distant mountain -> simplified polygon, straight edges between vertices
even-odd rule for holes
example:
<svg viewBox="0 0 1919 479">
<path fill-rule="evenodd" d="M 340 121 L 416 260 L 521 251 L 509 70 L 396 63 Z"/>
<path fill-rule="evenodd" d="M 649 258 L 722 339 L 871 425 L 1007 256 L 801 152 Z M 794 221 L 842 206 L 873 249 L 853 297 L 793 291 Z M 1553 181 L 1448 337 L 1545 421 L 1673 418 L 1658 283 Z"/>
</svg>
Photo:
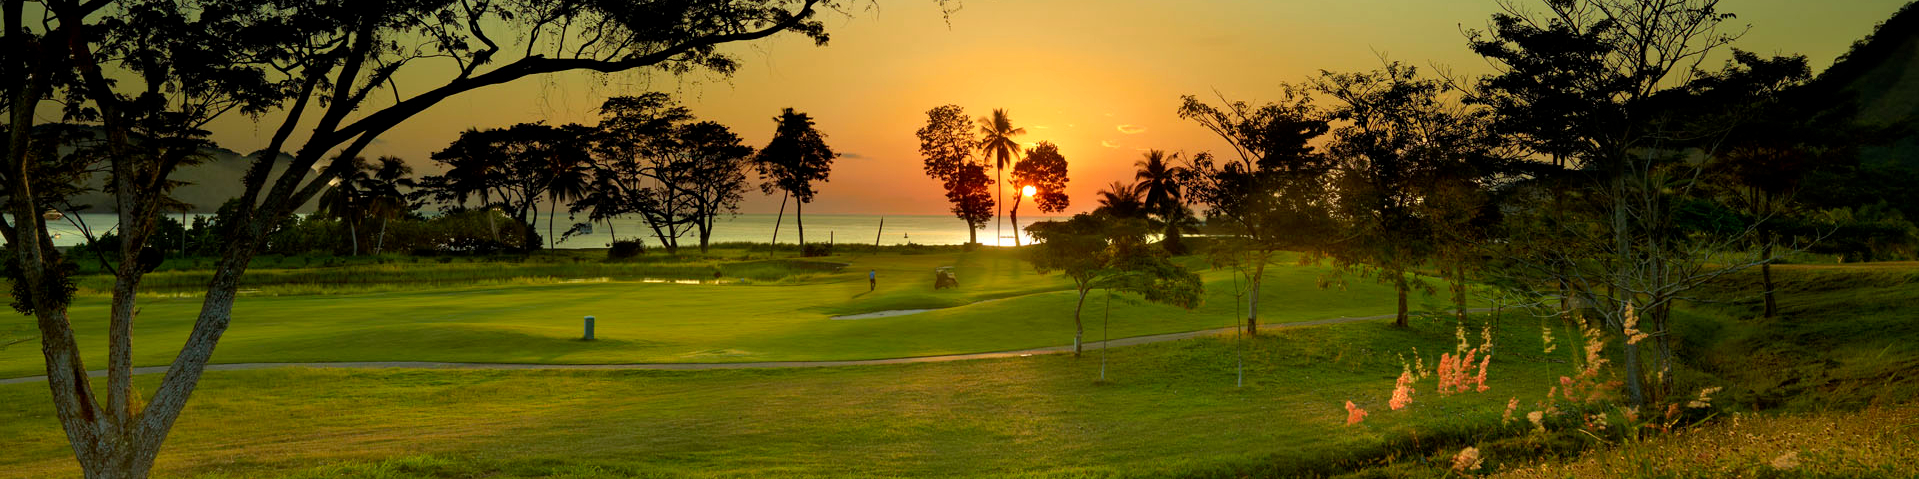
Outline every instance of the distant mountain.
<svg viewBox="0 0 1919 479">
<path fill-rule="evenodd" d="M 170 196 L 193 206 L 191 213 L 213 213 L 225 202 L 241 194 L 244 174 L 251 165 L 254 154 L 250 153 L 244 154 L 221 147 L 215 146 L 201 151 L 211 158 L 201 164 L 184 167 L 173 173 L 169 178 L 187 183 L 174 189 Z M 113 211 L 114 200 L 111 196 L 99 191 L 106 181 L 106 175 L 100 174 L 90 179 L 88 187 L 94 192 L 75 198 L 75 203 L 93 206 L 86 212 L 93 213 L 107 213 Z M 292 156 L 282 153 L 275 162 L 268 185 L 291 163 Z M 317 206 L 317 194 L 315 199 L 302 206 L 296 212 L 312 212 Z"/>
<path fill-rule="evenodd" d="M 1894 128 L 1893 138 L 1887 144 L 1870 146 L 1862 150 L 1861 163 L 1867 166 L 1894 165 L 1919 168 L 1919 1 L 1908 4 L 1878 26 L 1872 34 L 1854 43 L 1849 51 L 1840 57 L 1814 81 L 1814 86 L 1837 102 L 1851 101 L 1857 108 L 1857 118 L 1866 124 Z"/>
</svg>

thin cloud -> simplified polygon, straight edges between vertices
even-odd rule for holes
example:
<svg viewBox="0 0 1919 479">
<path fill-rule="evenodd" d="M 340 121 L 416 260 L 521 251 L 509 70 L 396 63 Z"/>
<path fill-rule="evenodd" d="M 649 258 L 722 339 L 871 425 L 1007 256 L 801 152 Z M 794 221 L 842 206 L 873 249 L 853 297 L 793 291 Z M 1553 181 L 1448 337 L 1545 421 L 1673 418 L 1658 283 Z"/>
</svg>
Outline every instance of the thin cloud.
<svg viewBox="0 0 1919 479">
<path fill-rule="evenodd" d="M 1049 129 L 1050 127 L 1046 125 L 1035 125 L 1031 128 L 1038 129 Z"/>
<path fill-rule="evenodd" d="M 1119 132 L 1130 135 L 1146 132 L 1147 130 L 1145 127 L 1131 124 L 1121 124 L 1116 127 Z"/>
<path fill-rule="evenodd" d="M 853 159 L 865 159 L 869 157 L 861 154 L 850 152 L 840 153 L 840 158 Z"/>
<path fill-rule="evenodd" d="M 1100 143 L 1101 146 L 1108 148 L 1117 148 L 1121 146 L 1120 144 L 1107 140 L 1102 140 Z"/>
</svg>

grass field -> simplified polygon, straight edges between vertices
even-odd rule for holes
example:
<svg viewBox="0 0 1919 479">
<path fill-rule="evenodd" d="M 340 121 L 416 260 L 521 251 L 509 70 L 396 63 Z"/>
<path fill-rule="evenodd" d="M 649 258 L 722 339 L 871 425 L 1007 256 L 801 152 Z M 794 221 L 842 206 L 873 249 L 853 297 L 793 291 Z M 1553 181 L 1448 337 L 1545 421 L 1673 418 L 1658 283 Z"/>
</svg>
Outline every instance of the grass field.
<svg viewBox="0 0 1919 479">
<path fill-rule="evenodd" d="M 1393 351 L 1449 349 L 1454 337 L 1450 321 L 1419 320 L 1411 331 L 1371 323 L 1279 330 L 1246 345 L 1247 387 L 1234 388 L 1235 345 L 1230 336 L 1112 349 L 1107 382 L 1098 383 L 1099 356 L 1055 355 L 946 363 L 828 368 L 680 372 L 638 371 L 259 370 L 209 373 L 163 453 L 159 470 L 169 476 L 268 477 L 621 477 L 640 475 L 711 477 L 1027 476 L 1032 477 L 1150 477 L 1178 474 L 1233 476 L 1329 472 L 1375 462 L 1424 460 L 1405 455 L 1407 438 L 1418 436 L 1422 447 L 1469 441 L 1475 424 L 1494 423 L 1508 394 L 1546 382 L 1558 364 L 1516 356 L 1493 361 L 1489 392 L 1420 401 L 1405 411 L 1387 411 L 1385 403 L 1400 365 Z M 48 415 L 43 384 L 0 385 L 0 462 L 0 477 L 25 477 L 76 472 L 57 426 Z M 1510 327 L 1501 346 L 1538 351 L 1538 336 Z M 1376 411 L 1359 426 L 1344 426 L 1347 399 Z M 139 385 L 150 388 L 157 378 L 141 375 Z"/>
<path fill-rule="evenodd" d="M 544 282 L 516 281 L 512 264 L 373 264 L 249 272 L 266 278 L 332 276 L 353 284 L 390 284 L 406 291 L 351 294 L 246 294 L 235 304 L 233 324 L 212 360 L 217 362 L 444 361 L 510 363 L 728 362 L 865 359 L 1011 350 L 1071 344 L 1073 331 L 1071 282 L 1057 275 L 1037 275 L 1015 252 L 989 250 L 971 253 L 854 255 L 806 260 L 692 261 L 693 265 L 646 265 L 693 269 L 709 279 L 716 267 L 731 284 L 644 283 L 632 277 L 545 278 Z M 1317 286 L 1330 270 L 1315 266 L 1270 267 L 1263 298 L 1263 321 L 1275 323 L 1391 313 L 1391 287 L 1355 277 L 1344 290 Z M 1233 283 L 1226 270 L 1206 270 L 1206 304 L 1192 312 L 1121 297 L 1113 303 L 1110 335 L 1120 337 L 1218 328 L 1233 325 Z M 143 297 L 136 330 L 136 366 L 164 365 L 188 332 L 201 303 L 197 295 Z M 94 295 L 78 299 L 70 311 L 90 365 L 104 360 L 106 297 Z M 30 376 L 44 372 L 35 342 L 0 350 L 0 377 Z M 451 275 L 488 266 L 497 284 L 447 285 L 388 281 L 380 278 Z M 833 316 L 886 310 L 948 308 L 914 315 L 857 320 L 831 320 Z M 931 288 L 934 267 L 955 265 L 962 287 L 937 291 Z M 1087 301 L 1088 338 L 1097 338 L 1102 302 Z M 579 341 L 583 316 L 596 315 L 596 342 Z M 581 263 L 580 275 L 598 275 L 627 264 Z M 868 293 L 867 270 L 879 270 L 880 288 Z M 536 272 L 572 266 L 570 262 L 527 265 Z M 742 274 L 763 278 L 737 283 Z M 24 316 L 10 319 L 31 327 Z"/>
<path fill-rule="evenodd" d="M 1531 403 L 1570 370 L 1571 346 L 1543 356 L 1537 318 L 1515 315 L 1500 320 L 1489 391 L 1436 399 L 1421 387 L 1411 408 L 1393 412 L 1386 405 L 1403 354 L 1417 347 L 1428 364 L 1454 344 L 1451 318 L 1416 319 L 1408 331 L 1380 321 L 1276 330 L 1244 344 L 1225 336 L 1112 349 L 1105 382 L 1096 342 L 1084 358 L 1057 355 L 921 364 L 766 370 L 664 371 L 352 370 L 290 368 L 209 373 L 161 455 L 160 476 L 205 478 L 822 477 L 928 476 L 945 477 L 1443 477 L 1451 454 L 1472 445 L 1488 453 L 1485 472 L 1534 477 L 1797 477 L 1884 477 L 1914 468 L 1912 401 L 1919 396 L 1919 326 L 1919 269 L 1908 263 L 1858 266 L 1799 265 L 1779 268 L 1781 317 L 1757 320 L 1752 275 L 1740 275 L 1706 293 L 1719 301 L 1681 310 L 1680 391 L 1723 385 L 1718 420 L 1682 434 L 1626 443 L 1565 430 L 1534 436 L 1525 424 L 1498 421 L 1508 397 Z M 254 295 L 246 298 L 216 362 L 394 359 L 527 362 L 724 361 L 877 357 L 1063 344 L 1071 339 L 1070 294 L 1058 276 L 1038 276 L 1006 253 L 836 256 L 819 261 L 847 264 L 831 273 L 806 265 L 771 265 L 790 274 L 763 283 L 686 285 L 627 282 L 444 286 L 395 293 Z M 38 477 L 78 473 L 39 383 L 0 385 L 0 477 Z M 1269 322 L 1388 312 L 1390 290 L 1362 279 L 1345 288 L 1321 289 L 1319 267 L 1282 267 L 1268 282 Z M 1193 313 L 1120 299 L 1114 303 L 1113 337 L 1225 326 L 1232 318 L 1229 277 L 1208 271 L 1209 305 Z M 184 321 L 154 318 L 151 311 L 190 300 L 147 300 L 140 343 L 158 351 L 184 331 Z M 599 311 L 601 342 L 574 341 L 582 304 L 657 318 L 631 324 Z M 953 309 L 875 320 L 830 320 L 836 314 L 949 306 Z M 963 288 L 936 292 L 929 289 L 931 267 L 957 265 Z M 0 349 L 8 368 L 38 367 L 35 347 Z M 1362 424 L 1345 426 L 1347 399 L 1373 413 Z M 880 268 L 882 290 L 864 295 L 864 270 Z M 1246 387 L 1233 387 L 1235 358 L 1245 351 Z M 1098 302 L 1089 306 L 1089 337 L 1098 338 Z M 1800 465 L 1784 469 L 1771 464 L 1788 452 Z M 159 377 L 143 374 L 135 383 L 150 390 Z M 82 324 L 91 348 L 99 326 Z"/>
</svg>

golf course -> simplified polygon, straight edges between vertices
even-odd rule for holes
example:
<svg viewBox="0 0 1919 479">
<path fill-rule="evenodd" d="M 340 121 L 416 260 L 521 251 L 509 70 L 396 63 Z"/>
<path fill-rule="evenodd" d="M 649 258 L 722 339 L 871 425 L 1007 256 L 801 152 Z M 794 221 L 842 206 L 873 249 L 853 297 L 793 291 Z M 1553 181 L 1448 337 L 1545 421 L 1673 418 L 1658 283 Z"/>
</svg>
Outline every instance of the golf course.
<svg viewBox="0 0 1919 479">
<path fill-rule="evenodd" d="M 237 304 L 234 329 L 224 341 L 213 363 L 395 361 L 570 364 L 759 362 L 876 359 L 1015 350 L 1072 344 L 1074 296 L 1071 282 L 1056 274 L 1042 276 L 1010 250 L 972 253 L 857 255 L 772 261 L 703 259 L 685 263 L 651 264 L 629 270 L 581 268 L 588 277 L 529 276 L 571 265 L 567 254 L 548 259 L 567 263 L 437 263 L 373 264 L 248 272 L 251 278 L 289 277 L 306 285 L 331 283 L 310 276 L 322 274 L 361 279 L 360 284 L 401 284 L 381 276 L 484 269 L 491 278 L 460 284 L 404 283 L 412 290 L 348 294 L 268 294 L 276 285 L 266 284 Z M 1345 290 L 1316 286 L 1335 273 L 1325 266 L 1273 267 L 1265 281 L 1263 324 L 1390 314 L 1392 287 L 1349 275 Z M 1202 306 L 1190 311 L 1120 297 L 1111 309 L 1111 338 L 1225 328 L 1234 325 L 1233 275 L 1217 269 L 1205 271 L 1206 297 Z M 143 297 L 138 343 L 165 344 L 183 341 L 201 304 L 196 296 Z M 43 374 L 38 350 L 18 346 L 0 352 L 0 379 Z M 950 265 L 962 282 L 959 288 L 933 289 L 933 271 Z M 1104 299 L 1088 299 L 1089 338 L 1098 339 Z M 164 365 L 173 359 L 161 348 L 149 348 L 135 359 L 136 366 Z M 104 343 L 104 324 L 76 323 L 82 343 Z M 103 296 L 76 300 L 73 315 L 100 314 L 106 307 Z M 836 320 L 838 316 L 915 309 L 932 310 L 908 315 Z M 596 316 L 595 341 L 583 341 L 582 319 Z M 867 271 L 877 271 L 878 288 L 868 293 Z M 1207 269 L 1202 258 L 1185 259 L 1196 270 Z M 728 269 L 750 276 L 725 276 Z"/>
<path fill-rule="evenodd" d="M 280 367 L 210 372 L 154 472 L 162 477 L 731 477 L 1018 476 L 1023 477 L 1294 476 L 1372 470 L 1419 474 L 1461 445 L 1479 443 L 1506 470 L 1600 446 L 1576 437 L 1530 435 L 1528 426 L 1498 420 L 1509 399 L 1537 397 L 1567 369 L 1576 347 L 1544 354 L 1539 318 L 1524 314 L 1474 314 L 1464 328 L 1495 335 L 1487 392 L 1427 397 L 1400 411 L 1385 407 L 1403 357 L 1429 363 L 1458 340 L 1450 311 L 1396 329 L 1385 319 L 1288 328 L 1286 323 L 1391 313 L 1392 288 L 1349 276 L 1344 288 L 1318 286 L 1332 271 L 1311 264 L 1269 267 L 1260 336 L 1247 338 L 1225 333 L 1100 350 L 1098 341 L 1106 299 L 1089 300 L 1088 353 L 904 364 L 676 371 L 647 370 L 340 368 Z M 1061 276 L 1036 274 L 1013 250 L 913 253 L 885 252 L 783 260 L 777 269 L 741 250 L 679 260 L 706 278 L 572 278 L 517 275 L 571 260 L 567 251 L 488 263 L 489 279 L 415 287 L 416 291 L 250 295 L 238 303 L 234 331 L 214 363 L 431 361 L 532 365 L 729 363 L 897 358 L 1012 350 L 1071 344 L 1073 292 Z M 1726 398 L 1799 398 L 1819 404 L 1878 402 L 1912 395 L 1912 379 L 1881 376 L 1919 359 L 1888 330 L 1834 326 L 1797 335 L 1851 337 L 1854 347 L 1795 356 L 1772 350 L 1800 339 L 1769 343 L 1760 350 L 1790 366 L 1833 359 L 1855 366 L 1797 393 L 1766 386 Z M 0 477 L 37 477 L 76 473 L 70 451 L 45 406 L 44 381 L 0 385 Z M 1885 267 L 1794 267 L 1792 288 L 1813 292 L 1794 313 L 1817 317 L 1911 298 L 1919 268 Z M 1182 256 L 1207 281 L 1207 303 L 1190 311 L 1117 295 L 1110 304 L 1110 338 L 1231 327 L 1233 275 Z M 1789 333 L 1742 324 L 1728 306 L 1690 310 L 1704 329 L 1696 354 L 1752 354 L 1751 335 Z M 143 303 L 141 343 L 179 341 L 195 300 L 161 294 Z M 398 267 L 367 263 L 282 269 L 260 277 L 316 275 L 340 268 L 376 284 L 381 272 L 465 268 L 431 261 Z M 36 351 L 16 345 L 3 351 L 8 378 L 36 375 Z M 1686 383 L 1779 380 L 1753 371 L 1689 371 Z M 953 265 L 962 286 L 935 291 L 932 270 Z M 1362 424 L 1345 425 L 1345 400 L 1374 411 Z M 864 319 L 831 319 L 836 316 L 907 309 L 932 311 Z M 595 341 L 581 341 L 580 319 L 597 315 Z M 1872 465 L 1915 460 L 1909 455 L 1866 455 Z M 714 269 L 761 272 L 758 279 L 710 275 Z M 160 375 L 141 374 L 135 389 L 152 389 Z M 99 308 L 97 296 L 82 296 L 73 309 Z M 158 356 L 136 359 L 138 366 L 165 364 Z M 867 293 L 869 269 L 882 280 Z M 1912 441 L 1909 430 L 1882 439 Z M 1436 309 L 1439 296 L 1419 296 Z"/>
<path fill-rule="evenodd" d="M 1161 2 L 786 0 L 0 0 L 0 279 L 12 314 L 0 314 L 0 479 L 825 479 L 1712 478 L 1919 479 L 1919 88 L 1919 1 L 1579 0 Z"/>
</svg>

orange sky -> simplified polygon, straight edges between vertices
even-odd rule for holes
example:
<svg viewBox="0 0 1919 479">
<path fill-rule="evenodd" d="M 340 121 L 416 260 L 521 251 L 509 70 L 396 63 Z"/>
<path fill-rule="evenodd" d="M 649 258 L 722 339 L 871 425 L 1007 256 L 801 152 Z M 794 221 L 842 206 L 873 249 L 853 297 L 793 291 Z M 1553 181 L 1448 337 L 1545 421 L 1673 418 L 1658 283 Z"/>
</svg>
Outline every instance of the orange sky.
<svg viewBox="0 0 1919 479">
<path fill-rule="evenodd" d="M 1377 53 L 1422 66 L 1435 62 L 1471 75 L 1488 71 L 1484 62 L 1467 51 L 1461 28 L 1482 28 L 1496 5 L 1492 0 L 1274 0 L 1196 1 L 1080 0 L 966 1 L 947 23 L 931 0 L 895 0 L 868 11 L 860 1 L 848 13 L 824 15 L 833 41 L 823 48 L 793 35 L 734 48 L 743 65 L 732 79 L 703 75 L 681 78 L 635 73 L 611 75 L 565 74 L 497 86 L 453 98 L 383 135 L 366 156 L 395 155 L 432 172 L 428 157 L 468 127 L 498 127 L 526 121 L 597 122 L 594 109 L 608 96 L 656 90 L 675 94 L 700 117 L 725 123 L 756 147 L 767 142 L 778 109 L 791 106 L 813 115 L 832 146 L 844 154 L 807 213 L 948 214 L 940 185 L 923 175 L 913 132 L 925 122 L 925 110 L 952 102 L 976 116 L 1004 107 L 1028 133 L 1020 142 L 1053 141 L 1070 162 L 1072 213 L 1092 208 L 1094 191 L 1114 180 L 1131 179 L 1131 166 L 1145 148 L 1228 153 L 1210 134 L 1174 114 L 1180 95 L 1223 93 L 1232 99 L 1272 100 L 1279 82 L 1298 82 L 1320 69 L 1355 70 L 1377 67 Z M 1721 5 L 1753 28 L 1737 46 L 1759 53 L 1805 53 L 1817 71 L 1902 5 L 1905 0 L 1850 0 L 1823 2 L 1783 0 L 1725 0 Z M 213 126 L 215 142 L 245 153 L 263 146 L 273 127 L 234 116 Z M 741 210 L 750 213 L 772 213 L 780 199 L 752 192 Z M 422 90 L 433 74 L 402 77 L 401 94 Z"/>
</svg>

